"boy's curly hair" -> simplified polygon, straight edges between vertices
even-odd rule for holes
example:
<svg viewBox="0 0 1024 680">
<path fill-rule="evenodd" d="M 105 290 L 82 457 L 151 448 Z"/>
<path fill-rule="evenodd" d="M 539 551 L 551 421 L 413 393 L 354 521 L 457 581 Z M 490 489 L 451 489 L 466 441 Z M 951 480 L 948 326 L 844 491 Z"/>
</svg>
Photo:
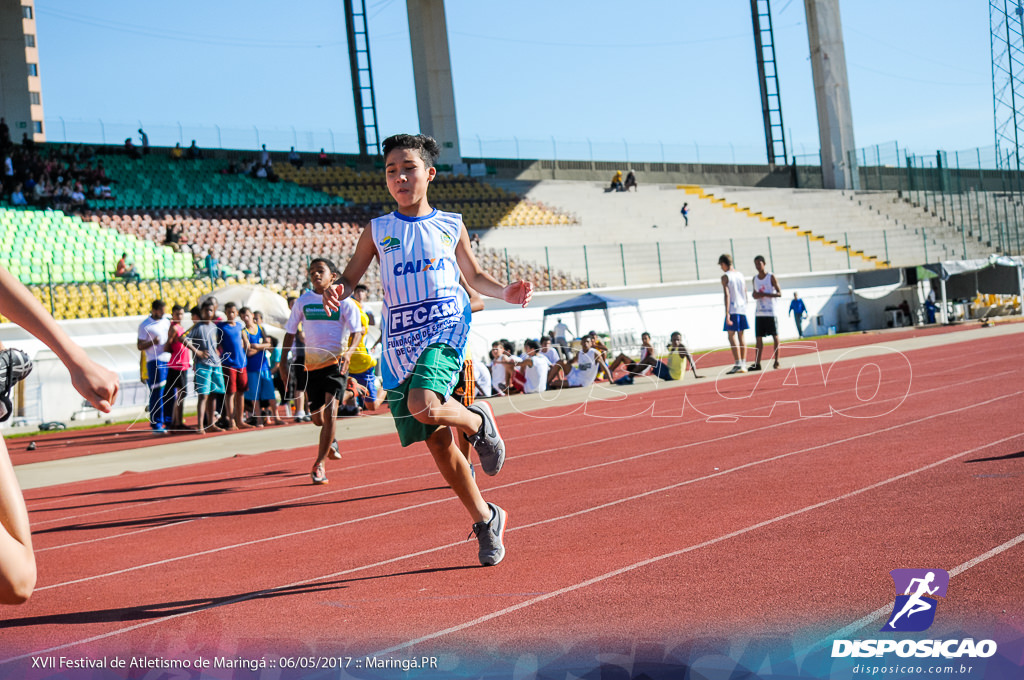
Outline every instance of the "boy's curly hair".
<svg viewBox="0 0 1024 680">
<path fill-rule="evenodd" d="M 425 167 L 429 168 L 434 166 L 440 155 L 440 149 L 436 140 L 430 136 L 422 135 L 397 134 L 386 138 L 382 144 L 384 159 L 395 149 L 409 149 L 417 151 L 423 160 Z"/>
</svg>

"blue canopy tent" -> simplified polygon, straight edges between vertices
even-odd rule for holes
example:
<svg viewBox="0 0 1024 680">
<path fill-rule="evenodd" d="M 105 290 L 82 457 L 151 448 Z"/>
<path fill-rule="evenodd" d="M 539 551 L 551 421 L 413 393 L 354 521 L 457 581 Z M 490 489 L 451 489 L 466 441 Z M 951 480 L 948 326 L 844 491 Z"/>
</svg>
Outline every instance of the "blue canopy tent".
<svg viewBox="0 0 1024 680">
<path fill-rule="evenodd" d="M 574 314 L 577 335 L 580 335 L 580 323 L 581 313 L 585 311 L 598 310 L 603 310 L 610 334 L 612 330 L 609 309 L 620 307 L 634 307 L 643 325 L 645 324 L 637 301 L 589 292 L 544 309 L 541 335 L 545 333 L 547 317 L 570 313 Z"/>
</svg>

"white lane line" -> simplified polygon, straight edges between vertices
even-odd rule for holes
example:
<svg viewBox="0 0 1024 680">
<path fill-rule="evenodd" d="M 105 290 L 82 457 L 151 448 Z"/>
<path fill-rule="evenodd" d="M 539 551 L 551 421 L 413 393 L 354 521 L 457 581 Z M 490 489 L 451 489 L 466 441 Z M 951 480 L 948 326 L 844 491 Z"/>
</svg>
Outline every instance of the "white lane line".
<svg viewBox="0 0 1024 680">
<path fill-rule="evenodd" d="M 637 562 L 578 583 L 524 601 L 461 624 L 438 631 L 374 653 L 374 655 L 386 655 L 434 639 L 459 632 L 559 596 L 579 590 L 629 572 L 709 546 L 865 493 L 929 470 L 957 459 L 1024 436 L 1024 431 L 993 442 L 961 452 L 916 469 L 809 506 L 749 526 L 691 546 Z M 1022 537 L 1018 537 L 1007 543 L 1017 545 Z"/>
<path fill-rule="evenodd" d="M 35 655 L 43 654 L 115 636 L 148 626 L 160 624 L 171 620 L 222 606 L 240 603 L 263 595 L 339 577 L 420 556 L 438 552 L 462 545 L 464 542 L 460 541 L 390 558 L 370 564 L 362 565 L 330 574 L 319 576 L 248 594 L 229 600 L 173 615 L 118 629 L 93 637 L 68 643 L 55 647 L 1 660 L 0 665 Z M 632 568 L 637 568 L 673 556 L 708 546 L 782 520 L 859 494 L 932 468 L 944 463 L 1024 435 L 1021 433 L 962 452 L 918 469 L 834 498 L 751 526 L 676 552 L 633 565 L 571 587 L 542 596 L 502 611 L 507 613 L 555 596 L 625 572 Z M 565 520 L 567 516 L 561 515 L 543 521 L 509 529 L 509 531 Z M 990 402 L 1019 395 L 1024 392 L 1018 392 L 967 407 L 962 407 L 955 411 L 966 410 L 975 406 L 986 405 Z M 953 411 L 926 417 L 912 423 L 894 426 L 889 429 L 915 424 L 927 419 L 946 416 Z M 462 626 L 466 627 L 479 623 L 501 614 L 496 613 Z M 428 637 L 407 643 L 393 649 L 400 649 L 430 638 Z M 881 430 L 852 437 L 845 441 L 873 435 Z M 436 637 L 453 632 L 451 628 L 432 635 Z M 810 450 L 831 446 L 839 442 L 812 447 Z M 803 452 L 802 450 L 779 456 L 783 457 Z M 746 468 L 757 463 L 749 463 L 735 469 Z M 382 514 L 391 514 L 406 510 L 401 509 Z M 640 498 L 652 492 L 646 492 L 635 497 Z M 518 482 L 507 486 L 517 485 L 524 482 Z M 726 471 L 712 476 L 721 476 Z M 678 484 L 665 488 L 676 488 Z M 449 499 L 429 503 L 443 502 Z M 584 514 L 580 512 L 574 514 Z"/>
<path fill-rule="evenodd" d="M 847 626 L 834 632 L 803 649 L 798 655 L 804 656 L 836 639 L 844 639 L 882 617 L 891 613 L 895 604 L 894 600 Z M 965 572 L 971 568 L 1024 542 L 1024 532 L 1006 542 L 953 568 L 949 573 L 951 579 Z"/>
<path fill-rule="evenodd" d="M 123 574 L 143 569 L 234 549 L 337 528 L 384 517 L 409 510 L 456 501 L 457 497 L 451 496 L 343 521 L 280 534 L 177 556 L 40 587 L 35 590 L 39 592 Z M 488 493 L 567 475 L 630 462 L 647 457 L 746 436 L 765 430 L 790 425 L 802 419 L 798 418 L 793 420 L 734 433 L 698 442 L 692 442 L 582 467 L 560 471 L 488 488 Z M 843 440 L 830 442 L 744 464 L 733 471 L 759 465 L 802 453 L 824 448 L 905 427 L 917 425 L 925 421 L 946 416 L 1024 394 L 1024 390 L 939 413 L 929 415 L 882 429 L 855 435 Z M 727 469 L 713 476 L 718 476 L 731 472 Z M 984 380 L 990 380 L 992 376 L 985 376 Z M 422 476 L 435 474 L 431 472 Z"/>
<path fill-rule="evenodd" d="M 34 527 L 44 526 L 49 524 L 63 522 L 70 520 L 129 509 L 139 508 L 154 504 L 174 501 L 178 499 L 171 498 L 152 501 L 132 505 L 126 504 L 97 511 L 36 522 L 32 522 Z M 578 442 L 559 447 L 517 455 L 517 459 L 525 458 L 536 455 L 541 455 L 567 449 L 575 448 L 579 446 L 598 444 L 632 436 L 632 433 L 626 433 L 582 443 Z M 311 495 L 298 496 L 268 504 L 259 507 L 267 507 L 287 502 L 337 494 L 347 492 L 351 488 L 344 488 Z M 350 470 L 371 465 L 397 462 L 403 460 L 423 457 L 418 455 L 412 455 L 383 461 L 378 461 L 341 468 L 342 473 Z M 656 431 L 673 427 L 679 427 L 703 422 L 705 418 L 702 417 L 678 423 L 672 423 L 648 429 L 647 432 Z M 241 487 L 243 491 L 277 483 L 280 479 L 276 479 Z M 1011 370 L 1002 372 L 996 376 L 988 376 L 967 381 L 960 384 L 964 385 L 979 381 L 988 380 L 999 375 L 1003 375 L 1015 372 Z M 599 421 L 596 425 L 609 424 L 616 424 L 616 420 L 598 417 Z M 826 393 L 819 396 L 822 398 L 843 392 L 848 389 L 844 389 Z M 935 388 L 910 395 L 904 395 L 903 399 L 921 394 L 925 394 L 935 389 Z M 766 409 L 770 411 L 772 406 L 766 406 L 753 409 L 752 414 Z M 516 441 L 533 435 L 527 434 L 514 438 L 509 441 Z M 932 377 L 941 373 L 920 374 L 920 377 Z M 574 426 L 564 429 L 578 432 L 580 426 Z M 541 434 L 548 438 L 552 431 L 546 431 Z M 967 368 L 975 364 L 965 364 L 957 368 Z M 406 479 L 411 479 L 428 476 L 430 474 L 425 474 Z M 114 537 L 128 534 L 116 534 L 111 537 Z M 988 363 L 987 360 L 976 363 Z M 598 400 L 602 402 L 607 400 Z"/>
</svg>

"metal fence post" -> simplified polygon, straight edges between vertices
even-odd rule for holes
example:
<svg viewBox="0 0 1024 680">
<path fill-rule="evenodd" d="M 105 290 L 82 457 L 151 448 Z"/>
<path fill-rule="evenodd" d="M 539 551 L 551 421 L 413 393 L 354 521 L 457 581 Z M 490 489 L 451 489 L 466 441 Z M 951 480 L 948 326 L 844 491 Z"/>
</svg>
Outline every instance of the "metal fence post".
<svg viewBox="0 0 1024 680">
<path fill-rule="evenodd" d="M 922 232 L 924 253 L 924 262 L 928 264 L 928 251 L 927 244 L 926 229 L 922 227 L 921 232 Z"/>
<path fill-rule="evenodd" d="M 545 257 L 547 270 L 547 274 L 548 290 L 553 290 L 551 273 L 551 269 L 549 253 L 549 246 L 544 246 L 545 253 Z"/>
<path fill-rule="evenodd" d="M 511 282 L 512 281 L 510 269 L 510 265 L 508 251 L 507 247 L 504 250 L 506 273 L 506 282 Z"/>
<path fill-rule="evenodd" d="M 811 256 L 811 248 L 810 243 L 809 234 L 805 235 L 805 239 L 807 250 L 808 261 L 809 271 L 813 273 L 813 268 Z"/>
<path fill-rule="evenodd" d="M 659 274 L 659 282 L 664 283 L 662 260 L 660 245 L 660 241 L 656 241 L 656 248 L 658 264 Z"/>
<path fill-rule="evenodd" d="M 163 282 L 161 272 L 161 268 L 159 264 L 157 264 L 156 274 L 158 285 L 159 295 L 161 300 L 165 299 L 164 296 Z"/>
<path fill-rule="evenodd" d="M 883 239 L 884 247 L 886 262 L 891 265 L 891 261 L 889 255 L 888 243 L 887 238 L 887 230 L 883 230 Z"/>
<path fill-rule="evenodd" d="M 844 232 L 844 236 L 845 248 L 847 256 L 848 265 L 848 269 L 852 269 L 851 255 L 848 237 L 848 232 Z"/>
<path fill-rule="evenodd" d="M 106 301 L 107 317 L 113 317 L 111 308 L 109 288 L 109 282 L 106 270 L 104 267 L 104 274 L 103 285 Z"/>
<path fill-rule="evenodd" d="M 698 280 L 700 279 L 699 268 L 699 259 L 697 245 L 697 241 L 695 240 L 693 241 L 694 259 L 696 279 Z"/>
<path fill-rule="evenodd" d="M 586 279 L 587 283 L 587 287 L 590 289 L 591 285 L 589 273 L 589 266 L 587 254 L 587 248 L 585 244 L 581 247 L 583 248 L 583 252 L 585 268 Z"/>
<path fill-rule="evenodd" d="M 620 242 L 620 254 L 622 269 L 623 281 L 623 285 L 626 286 L 628 285 L 627 281 L 626 268 L 624 254 L 624 244 Z"/>
<path fill-rule="evenodd" d="M 54 294 L 52 276 L 52 271 L 51 264 L 47 262 L 47 279 L 50 303 L 51 316 L 55 316 Z"/>
<path fill-rule="evenodd" d="M 775 270 L 773 254 L 771 240 L 771 236 L 767 237 L 767 241 L 769 256 L 769 262 L 773 272 Z"/>
</svg>

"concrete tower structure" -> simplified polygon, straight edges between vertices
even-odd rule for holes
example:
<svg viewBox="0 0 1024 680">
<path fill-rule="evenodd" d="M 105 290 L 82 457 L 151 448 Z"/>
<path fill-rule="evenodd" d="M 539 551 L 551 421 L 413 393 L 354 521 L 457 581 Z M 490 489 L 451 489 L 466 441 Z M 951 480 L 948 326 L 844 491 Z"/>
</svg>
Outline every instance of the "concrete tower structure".
<svg viewBox="0 0 1024 680">
<path fill-rule="evenodd" d="M 439 164 L 461 163 L 456 117 L 453 83 L 444 6 L 443 0 L 407 0 L 407 8 L 417 105 L 421 132 L 435 138 L 442 149 Z"/>
<path fill-rule="evenodd" d="M 36 142 L 45 142 L 38 54 L 34 0 L 0 0 L 0 115 L 9 127 L 12 141 L 20 143 L 23 133 Z"/>
<path fill-rule="evenodd" d="M 830 189 L 859 189 L 859 178 L 857 170 L 851 105 L 838 0 L 805 0 L 807 26 L 819 128 L 822 172 L 824 187 Z"/>
</svg>

